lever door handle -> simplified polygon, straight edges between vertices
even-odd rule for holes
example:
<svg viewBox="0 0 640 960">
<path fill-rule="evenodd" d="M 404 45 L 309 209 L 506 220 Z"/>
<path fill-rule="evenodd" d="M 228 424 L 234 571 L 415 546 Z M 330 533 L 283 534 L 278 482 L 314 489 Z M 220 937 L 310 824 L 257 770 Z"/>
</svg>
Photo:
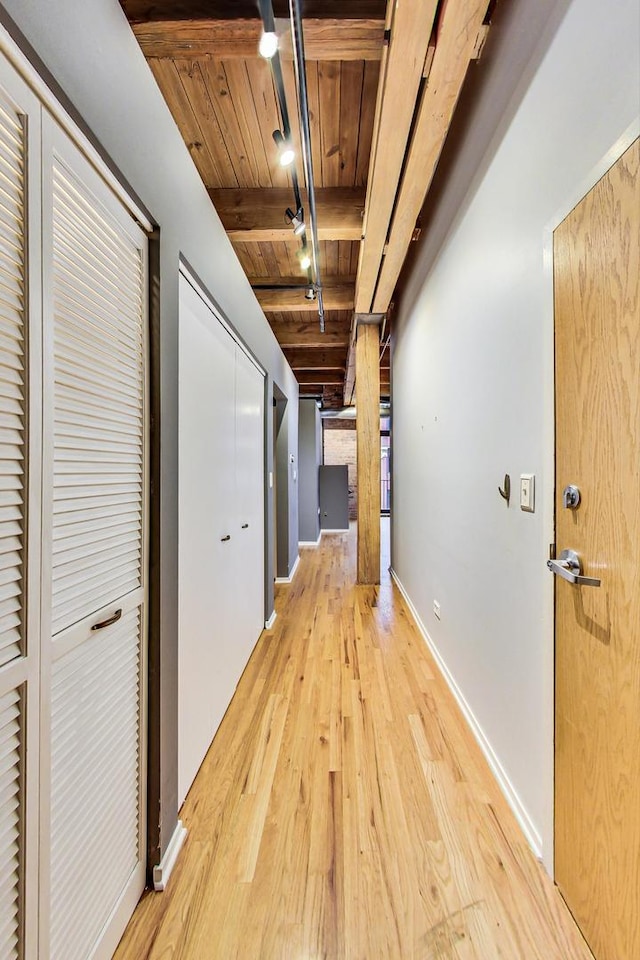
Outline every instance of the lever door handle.
<svg viewBox="0 0 640 960">
<path fill-rule="evenodd" d="M 221 537 L 221 542 L 225 542 L 230 540 L 231 538 L 230 534 L 225 536 Z"/>
<path fill-rule="evenodd" d="M 244 523 L 243 525 L 242 523 L 242 529 L 246 529 L 250 526 L 249 525 L 248 523 Z"/>
<path fill-rule="evenodd" d="M 563 550 L 559 559 L 547 561 L 548 569 L 553 573 L 561 577 L 572 584 L 582 586 L 598 587 L 602 584 L 600 579 L 582 575 L 582 567 L 580 559 L 577 553 L 572 550 Z"/>
</svg>

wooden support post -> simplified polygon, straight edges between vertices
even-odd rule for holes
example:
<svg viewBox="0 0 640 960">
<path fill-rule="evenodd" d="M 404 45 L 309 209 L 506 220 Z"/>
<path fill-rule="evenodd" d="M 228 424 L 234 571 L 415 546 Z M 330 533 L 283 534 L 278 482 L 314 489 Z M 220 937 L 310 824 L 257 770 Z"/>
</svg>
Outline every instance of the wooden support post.
<svg viewBox="0 0 640 960">
<path fill-rule="evenodd" d="M 358 491 L 357 512 L 358 527 L 357 534 L 357 581 L 361 584 L 375 584 L 380 582 L 380 426 L 379 405 L 380 401 L 379 326 L 377 320 L 372 323 L 363 322 L 360 318 L 357 329 L 356 356 L 357 464 L 357 487 Z"/>
</svg>

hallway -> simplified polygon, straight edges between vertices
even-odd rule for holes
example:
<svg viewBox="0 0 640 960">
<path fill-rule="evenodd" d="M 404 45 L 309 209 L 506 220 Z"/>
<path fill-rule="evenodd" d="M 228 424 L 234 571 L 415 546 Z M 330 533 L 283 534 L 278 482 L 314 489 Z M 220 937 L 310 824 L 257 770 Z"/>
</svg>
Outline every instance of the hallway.
<svg viewBox="0 0 640 960">
<path fill-rule="evenodd" d="M 189 834 L 166 893 L 144 895 L 116 954 L 117 960 L 218 960 L 316 960 L 383 960 L 586 960 L 591 956 L 557 891 L 531 853 L 386 569 L 389 558 L 383 558 L 383 582 L 379 588 L 354 587 L 355 533 L 324 536 L 318 549 L 304 549 L 294 582 L 278 589 L 276 626 L 262 634 L 219 731 L 181 812 Z"/>
</svg>

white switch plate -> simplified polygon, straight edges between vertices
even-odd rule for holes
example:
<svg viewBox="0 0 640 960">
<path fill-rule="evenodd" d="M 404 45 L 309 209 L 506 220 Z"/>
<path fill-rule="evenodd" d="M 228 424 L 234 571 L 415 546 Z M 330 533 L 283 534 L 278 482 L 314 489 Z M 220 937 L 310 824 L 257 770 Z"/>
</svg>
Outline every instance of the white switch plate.
<svg viewBox="0 0 640 960">
<path fill-rule="evenodd" d="M 273 488 L 273 472 L 271 471 L 269 471 L 269 488 Z"/>
<path fill-rule="evenodd" d="M 534 513 L 535 509 L 535 475 L 531 474 L 522 474 L 520 477 L 520 507 L 522 511 Z"/>
</svg>

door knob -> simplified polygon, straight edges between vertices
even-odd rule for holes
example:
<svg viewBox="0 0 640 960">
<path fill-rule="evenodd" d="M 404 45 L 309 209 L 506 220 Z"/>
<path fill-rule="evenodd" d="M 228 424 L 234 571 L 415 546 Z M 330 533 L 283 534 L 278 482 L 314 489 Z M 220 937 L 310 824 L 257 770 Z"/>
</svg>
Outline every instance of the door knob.
<svg viewBox="0 0 640 960">
<path fill-rule="evenodd" d="M 548 560 L 547 565 L 550 571 L 575 585 L 598 587 L 601 585 L 601 580 L 597 578 L 589 577 L 582 575 L 582 565 L 578 554 L 572 550 L 567 549 L 562 551 L 559 559 Z"/>
</svg>

